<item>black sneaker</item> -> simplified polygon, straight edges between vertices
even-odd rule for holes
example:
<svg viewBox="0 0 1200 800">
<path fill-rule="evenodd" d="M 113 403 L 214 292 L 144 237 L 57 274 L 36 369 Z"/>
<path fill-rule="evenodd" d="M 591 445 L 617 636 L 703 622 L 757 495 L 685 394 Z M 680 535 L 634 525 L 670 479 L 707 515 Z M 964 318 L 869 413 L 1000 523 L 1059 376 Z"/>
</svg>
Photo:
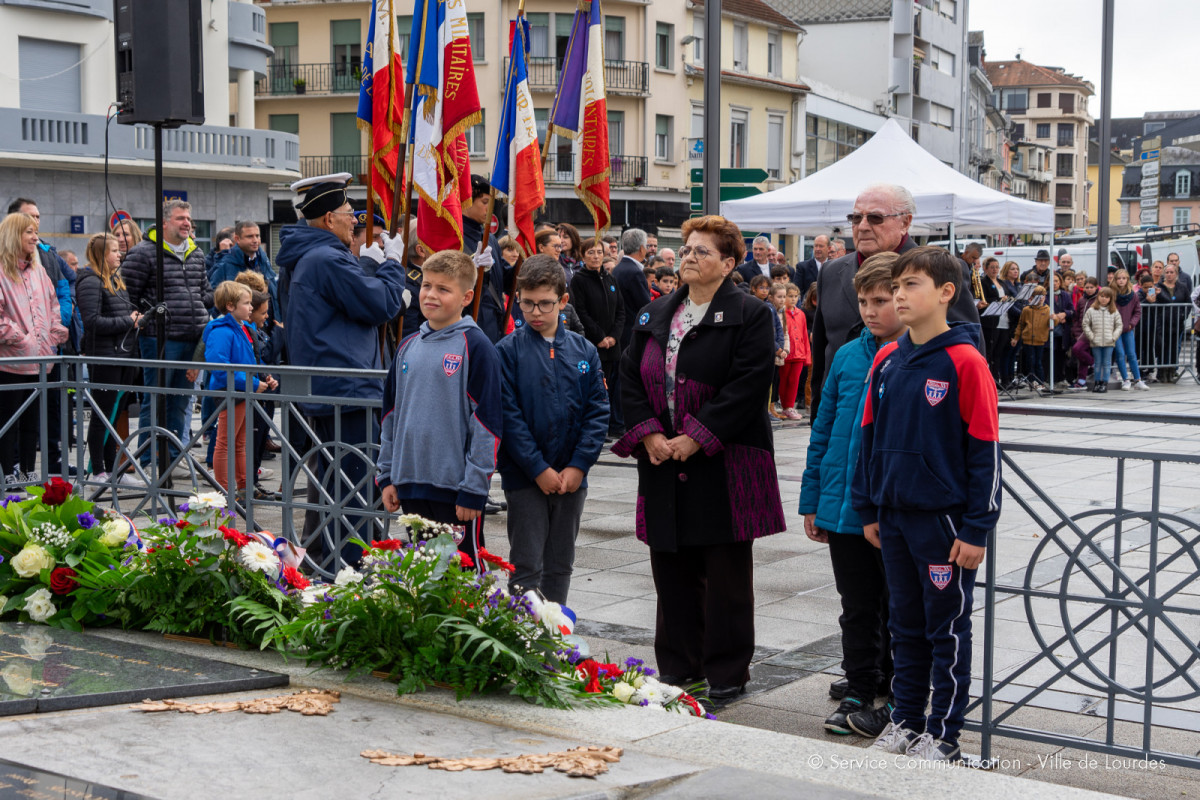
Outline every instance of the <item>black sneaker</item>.
<svg viewBox="0 0 1200 800">
<path fill-rule="evenodd" d="M 850 714 L 847 718 L 848 727 L 855 733 L 873 739 L 878 738 L 891 721 L 891 715 L 894 705 L 890 700 L 877 708 L 867 709 Z"/>
<path fill-rule="evenodd" d="M 860 699 L 853 697 L 846 697 L 841 702 L 835 712 L 826 719 L 824 726 L 827 731 L 845 736 L 854 732 L 848 725 L 848 715 L 861 711 L 868 706 Z"/>
<path fill-rule="evenodd" d="M 829 689 L 829 695 L 832 699 L 839 700 L 844 698 L 849 688 L 849 684 L 847 678 L 841 678 L 831 683 Z"/>
</svg>

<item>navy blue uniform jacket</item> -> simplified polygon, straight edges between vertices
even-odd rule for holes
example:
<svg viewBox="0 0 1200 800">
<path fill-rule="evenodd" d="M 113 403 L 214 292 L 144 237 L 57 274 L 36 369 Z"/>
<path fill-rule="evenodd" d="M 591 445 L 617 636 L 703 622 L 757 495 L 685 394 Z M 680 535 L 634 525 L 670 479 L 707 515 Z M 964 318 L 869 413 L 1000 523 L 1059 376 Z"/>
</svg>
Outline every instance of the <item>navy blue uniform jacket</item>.
<svg viewBox="0 0 1200 800">
<path fill-rule="evenodd" d="M 955 537 L 975 546 L 986 546 L 988 532 L 995 527 L 1000 514 L 1001 472 L 996 388 L 986 361 L 977 348 L 978 324 L 957 322 L 946 332 L 915 349 L 908 333 L 880 349 L 873 362 L 863 414 L 860 456 L 852 490 L 852 503 L 865 525 L 877 522 L 880 508 L 962 515 L 962 524 Z"/>
<path fill-rule="evenodd" d="M 581 335 L 567 330 L 560 323 L 551 344 L 537 331 L 524 325 L 495 345 L 500 358 L 502 377 L 503 429 L 498 465 L 504 491 L 514 491 L 535 485 L 536 477 L 549 467 L 559 471 L 574 466 L 586 473 L 581 488 L 586 488 L 586 474 L 599 457 L 603 447 L 609 419 L 609 403 L 597 349 Z"/>
</svg>

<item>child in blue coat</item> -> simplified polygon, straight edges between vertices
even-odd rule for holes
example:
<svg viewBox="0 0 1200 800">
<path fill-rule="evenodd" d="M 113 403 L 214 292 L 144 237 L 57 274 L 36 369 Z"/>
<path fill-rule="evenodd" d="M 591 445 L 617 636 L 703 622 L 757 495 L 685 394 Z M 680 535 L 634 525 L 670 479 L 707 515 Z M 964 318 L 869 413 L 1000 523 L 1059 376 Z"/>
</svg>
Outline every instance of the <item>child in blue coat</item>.
<svg viewBox="0 0 1200 800">
<path fill-rule="evenodd" d="M 892 298 L 891 264 L 899 257 L 890 251 L 869 257 L 855 275 L 853 283 L 864 325 L 861 335 L 838 349 L 823 388 L 817 417 L 813 421 L 798 511 L 804 516 L 805 534 L 813 541 L 827 543 L 843 611 L 841 617 L 844 680 L 831 685 L 830 694 L 842 702 L 825 723 L 826 730 L 838 734 L 858 733 L 875 739 L 890 722 L 890 702 L 875 710 L 874 697 L 887 689 L 891 676 L 890 641 L 887 632 L 887 591 L 880 551 L 864 539 L 862 521 L 851 505 L 851 488 L 858 458 L 867 375 L 879 347 L 898 338 L 906 328 L 897 317 Z"/>
<path fill-rule="evenodd" d="M 250 317 L 253 310 L 251 290 L 247 286 L 231 281 L 224 281 L 214 292 L 214 305 L 227 312 L 207 324 L 203 336 L 206 361 L 219 366 L 209 371 L 209 390 L 226 391 L 229 374 L 233 376 L 235 392 L 263 392 L 277 388 L 277 383 L 270 375 L 261 380 L 251 371 L 228 371 L 218 365 L 255 365 L 257 361 L 254 344 L 254 332 Z M 213 464 L 216 481 L 224 489 L 229 488 L 228 455 L 231 443 L 234 451 L 234 468 L 236 487 L 240 495 L 246 488 L 245 430 L 246 426 L 246 402 L 240 401 L 234 404 L 231 421 L 228 405 L 220 412 Z"/>
</svg>

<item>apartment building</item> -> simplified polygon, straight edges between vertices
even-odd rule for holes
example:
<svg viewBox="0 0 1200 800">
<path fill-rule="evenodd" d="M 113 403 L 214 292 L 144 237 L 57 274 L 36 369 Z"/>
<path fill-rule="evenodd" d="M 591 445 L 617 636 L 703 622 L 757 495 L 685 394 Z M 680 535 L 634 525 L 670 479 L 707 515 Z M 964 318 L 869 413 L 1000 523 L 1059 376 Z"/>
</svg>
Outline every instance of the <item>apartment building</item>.
<svg viewBox="0 0 1200 800">
<path fill-rule="evenodd" d="M 993 87 L 993 104 L 1012 118 L 1012 139 L 1017 142 L 1029 142 L 1048 147 L 1053 157 L 1050 167 L 1053 171 L 1051 198 L 1055 208 L 1055 226 L 1059 229 L 1085 228 L 1089 225 L 1087 163 L 1087 129 L 1094 121 L 1087 108 L 1088 98 L 1094 94 L 1093 84 L 1079 77 L 1068 74 L 1061 68 L 1040 66 L 1019 58 L 1012 61 L 985 61 L 984 70 Z M 1033 155 L 1041 150 L 1026 148 Z"/>
<path fill-rule="evenodd" d="M 614 227 L 637 226 L 671 235 L 691 213 L 689 188 L 697 118 L 702 118 L 702 21 L 703 5 L 684 0 L 651 4 L 640 0 L 605 0 L 604 43 Z M 364 176 L 369 152 L 368 137 L 356 127 L 358 78 L 371 4 L 365 0 L 277 0 L 257 3 L 266 14 L 268 43 L 275 49 L 266 73 L 255 85 L 257 126 L 300 136 L 300 169 L 306 176 L 341 170 Z M 767 184 L 796 179 L 804 142 L 796 140 L 796 119 L 803 119 L 803 86 L 796 81 L 795 61 L 798 27 L 758 0 L 728 0 L 724 5 L 725 54 L 722 75 L 724 94 L 739 101 L 722 110 L 724 130 L 739 138 L 724 162 L 762 167 L 775 177 Z M 468 0 L 468 23 L 484 121 L 467 132 L 473 171 L 487 176 L 491 172 L 508 58 L 509 27 L 517 12 L 518 0 L 485 3 Z M 526 11 L 531 26 L 529 80 L 543 143 L 577 3 L 566 0 L 547 0 Z M 573 168 L 579 156 L 577 141 L 558 136 L 552 138 L 544 168 L 548 219 L 572 222 L 585 230 L 592 220 L 573 192 Z M 291 213 L 287 192 L 277 188 L 272 194 L 281 222 Z M 411 17 L 398 16 L 402 50 L 407 54 Z M 732 41 L 746 44 L 748 62 L 734 64 Z M 361 179 L 351 195 L 366 200 Z"/>
<path fill-rule="evenodd" d="M 0 185 L 5 186 L 4 204 L 21 195 L 40 202 L 42 237 L 62 248 L 79 250 L 88 236 L 105 229 L 114 206 L 125 209 L 145 227 L 152 222 L 161 199 L 154 194 L 152 128 L 105 122 L 116 93 L 113 0 L 0 0 L 0 47 L 14 56 L 7 71 L 18 79 L 0 82 Z M 237 85 L 252 86 L 254 75 L 265 75 L 269 52 L 263 11 L 250 3 L 210 0 L 202 5 L 207 18 L 203 36 L 205 124 L 164 131 L 164 194 L 192 202 L 197 242 L 205 248 L 214 232 L 240 218 L 265 222 L 268 218 L 267 186 L 299 177 L 298 142 L 294 136 L 232 126 L 236 123 L 252 125 L 253 110 L 238 96 Z"/>
</svg>

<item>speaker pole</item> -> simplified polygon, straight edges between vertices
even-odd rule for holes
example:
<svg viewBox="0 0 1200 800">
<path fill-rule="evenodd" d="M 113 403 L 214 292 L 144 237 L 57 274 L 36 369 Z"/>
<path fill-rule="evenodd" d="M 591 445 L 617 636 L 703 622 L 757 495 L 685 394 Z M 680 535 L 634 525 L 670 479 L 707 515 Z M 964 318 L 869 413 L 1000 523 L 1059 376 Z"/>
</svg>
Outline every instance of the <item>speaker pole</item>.
<svg viewBox="0 0 1200 800">
<path fill-rule="evenodd" d="M 156 299 L 155 317 L 156 359 L 164 362 L 166 354 L 166 338 L 164 256 L 165 236 L 163 210 L 163 124 L 159 121 L 153 125 L 155 158 L 155 223 L 156 227 L 155 256 L 155 277 Z M 166 427 L 166 371 L 160 367 L 156 372 L 156 383 L 159 390 L 155 400 L 159 427 Z M 157 473 L 154 477 L 159 485 L 166 486 L 165 475 L 168 453 L 166 436 L 158 435 L 157 440 L 156 455 Z"/>
</svg>

